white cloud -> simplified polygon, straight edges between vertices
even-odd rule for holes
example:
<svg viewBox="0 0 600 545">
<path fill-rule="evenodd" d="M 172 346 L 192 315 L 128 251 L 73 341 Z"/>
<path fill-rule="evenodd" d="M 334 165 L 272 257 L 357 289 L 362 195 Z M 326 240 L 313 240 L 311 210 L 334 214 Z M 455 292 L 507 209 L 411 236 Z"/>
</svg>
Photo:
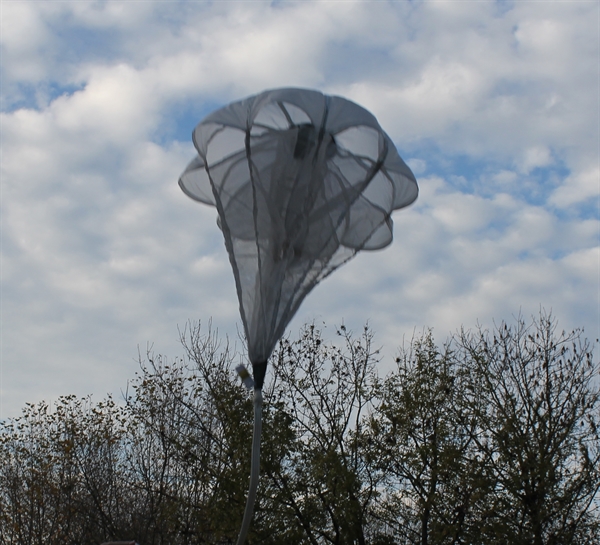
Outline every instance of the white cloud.
<svg viewBox="0 0 600 545">
<path fill-rule="evenodd" d="M 574 173 L 567 177 L 562 185 L 556 189 L 550 197 L 549 202 L 559 208 L 565 208 L 589 199 L 594 199 L 597 204 L 600 197 L 600 168 L 592 165 L 589 169 Z"/>
<path fill-rule="evenodd" d="M 527 148 L 521 155 L 521 156 L 518 160 L 519 169 L 522 173 L 529 174 L 533 169 L 547 166 L 553 163 L 552 156 L 550 150 L 545 146 L 538 146 L 540 145 Z"/>
<path fill-rule="evenodd" d="M 418 158 L 411 158 L 406 160 L 406 162 L 416 176 L 423 174 L 427 169 L 427 164 L 425 160 Z"/>
<path fill-rule="evenodd" d="M 39 80 L 47 74 L 44 64 L 43 52 L 46 47 L 54 45 L 55 38 L 45 24 L 42 13 L 36 8 L 35 4 L 26 2 L 15 2 L 2 5 L 2 15 L 0 23 L 2 31 L 1 44 L 3 65 L 2 69 L 9 83 L 13 80 L 30 82 Z"/>
<path fill-rule="evenodd" d="M 235 339 L 239 320 L 235 288 L 214 209 L 193 203 L 181 193 L 175 182 L 194 152 L 190 142 L 177 142 L 170 136 L 179 113 L 191 107 L 200 111 L 267 87 L 290 85 L 319 88 L 351 98 L 374 111 L 418 175 L 421 192 L 417 204 L 394 215 L 395 243 L 385 251 L 361 254 L 317 287 L 304 303 L 290 330 L 314 318 L 359 329 L 368 318 L 389 355 L 415 327 L 434 326 L 439 337 L 461 326 L 537 312 L 540 305 L 553 308 L 565 327 L 585 325 L 592 337 L 598 330 L 598 220 L 577 208 L 598 196 L 597 4 L 589 3 L 404 2 L 400 3 L 334 2 L 247 3 L 135 2 L 74 2 L 66 3 L 12 3 L 2 7 L 3 84 L 9 109 L 2 114 L 2 279 L 3 315 L 1 416 L 17 414 L 24 402 L 70 394 L 118 392 L 135 371 L 137 348 L 154 341 L 156 350 L 178 356 L 177 328 L 190 319 L 214 320 L 214 325 Z M 455 167 L 466 158 L 479 166 Z"/>
</svg>

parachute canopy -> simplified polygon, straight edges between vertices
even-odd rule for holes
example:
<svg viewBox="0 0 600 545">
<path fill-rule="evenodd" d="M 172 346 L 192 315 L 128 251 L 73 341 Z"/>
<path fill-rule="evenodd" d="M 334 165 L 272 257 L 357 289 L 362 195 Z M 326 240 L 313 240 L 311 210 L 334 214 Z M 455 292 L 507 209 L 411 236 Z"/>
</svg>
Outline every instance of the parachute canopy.
<svg viewBox="0 0 600 545">
<path fill-rule="evenodd" d="M 415 177 L 373 115 L 351 101 L 311 90 L 288 88 L 267 91 L 230 104 L 208 115 L 193 131 L 193 141 L 198 153 L 179 179 L 180 188 L 192 199 L 215 206 L 234 274 L 251 364 L 266 366 L 267 359 L 303 300 L 315 285 L 360 250 L 377 250 L 392 242 L 392 211 L 409 205 L 417 198 L 418 190 Z"/>
</svg>

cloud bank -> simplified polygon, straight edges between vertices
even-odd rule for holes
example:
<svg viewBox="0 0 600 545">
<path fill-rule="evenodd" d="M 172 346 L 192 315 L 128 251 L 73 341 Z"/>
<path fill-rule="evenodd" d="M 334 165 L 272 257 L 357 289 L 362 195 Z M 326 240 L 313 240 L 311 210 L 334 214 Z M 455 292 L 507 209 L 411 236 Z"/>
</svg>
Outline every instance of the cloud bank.
<svg viewBox="0 0 600 545">
<path fill-rule="evenodd" d="M 181 354 L 177 332 L 190 320 L 209 321 L 235 343 L 240 325 L 234 284 L 214 210 L 188 200 L 177 187 L 177 178 L 194 153 L 190 137 L 194 124 L 216 107 L 267 88 L 283 86 L 311 87 L 352 99 L 374 112 L 418 177 L 421 193 L 415 205 L 394 215 L 395 243 L 382 252 L 362 253 L 313 291 L 290 326 L 292 334 L 307 320 L 359 329 L 368 319 L 386 356 L 392 356 L 404 337 L 427 325 L 441 338 L 458 328 L 552 309 L 563 328 L 585 327 L 588 338 L 600 337 L 599 5 L 595 1 L 549 2 L 345 2 L 323 1 L 273 2 L 22 2 L 2 4 L 2 325 L 0 417 L 16 416 L 25 402 L 56 399 L 57 395 L 118 392 L 137 369 L 137 352 L 153 342 L 154 350 L 174 356 Z"/>
</svg>

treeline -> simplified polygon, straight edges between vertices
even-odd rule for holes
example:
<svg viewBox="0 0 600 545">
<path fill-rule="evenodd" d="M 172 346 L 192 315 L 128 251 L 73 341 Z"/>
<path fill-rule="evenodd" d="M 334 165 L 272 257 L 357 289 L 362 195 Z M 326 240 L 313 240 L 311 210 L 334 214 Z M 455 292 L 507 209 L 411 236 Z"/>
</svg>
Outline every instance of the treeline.
<svg viewBox="0 0 600 545">
<path fill-rule="evenodd" d="M 600 487 L 599 368 L 581 331 L 558 332 L 554 318 L 542 314 L 538 320 L 500 325 L 493 330 L 463 331 L 438 346 L 429 330 L 405 345 L 388 375 L 378 372 L 379 357 L 369 327 L 357 336 L 340 326 L 336 342 L 326 342 L 318 328 L 306 325 L 297 341 L 282 340 L 272 358 L 265 396 L 260 488 L 249 544 L 488 545 L 559 545 L 600 543 L 600 514 L 596 501 Z M 148 355 L 121 402 L 62 397 L 51 410 L 45 403 L 25 407 L 22 416 L 0 425 L 0 543 L 4 545 L 95 545 L 112 539 L 135 539 L 142 545 L 234 544 L 239 529 L 248 485 L 253 402 L 232 371 L 240 357 L 215 335 L 196 326 L 181 335 L 187 356 L 170 364 L 164 357 Z"/>
</svg>

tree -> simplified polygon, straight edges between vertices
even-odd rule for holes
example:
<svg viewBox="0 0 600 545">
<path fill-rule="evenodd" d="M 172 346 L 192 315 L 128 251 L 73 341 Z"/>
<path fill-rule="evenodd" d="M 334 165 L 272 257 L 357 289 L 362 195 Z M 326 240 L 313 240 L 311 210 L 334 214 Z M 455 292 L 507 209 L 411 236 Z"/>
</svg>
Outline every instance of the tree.
<svg viewBox="0 0 600 545">
<path fill-rule="evenodd" d="M 131 439 L 128 455 L 132 482 L 137 484 L 140 504 L 138 510 L 144 526 L 138 538 L 139 543 L 230 543 L 235 541 L 244 506 L 247 483 L 250 435 L 252 407 L 246 392 L 241 388 L 232 368 L 233 355 L 227 344 L 223 346 L 211 329 L 204 335 L 199 324 L 185 329 L 180 337 L 187 356 L 170 363 L 165 357 L 148 353 L 145 360 L 140 360 L 141 374 L 132 385 L 133 395 L 128 398 L 127 408 L 130 416 L 129 435 Z"/>
<path fill-rule="evenodd" d="M 14 544 L 89 543 L 104 541 L 106 537 L 126 531 L 128 497 L 123 477 L 121 459 L 123 431 L 122 411 L 111 398 L 94 405 L 89 398 L 78 399 L 74 396 L 66 396 L 59 399 L 52 413 L 46 403 L 27 405 L 21 417 L 3 424 L 0 436 L 0 543 Z"/>
<path fill-rule="evenodd" d="M 269 503 L 284 506 L 285 512 L 276 507 L 280 515 L 289 519 L 296 532 L 297 543 L 312 543 L 359 544 L 372 543 L 372 510 L 378 494 L 379 475 L 364 456 L 364 427 L 368 409 L 372 409 L 376 379 L 375 366 L 378 360 L 378 351 L 372 348 L 373 333 L 366 326 L 361 337 L 356 339 L 343 325 L 337 330 L 342 346 L 324 342 L 321 333 L 313 324 L 304 328 L 298 341 L 281 340 L 273 359 L 274 376 L 271 390 L 267 398 L 269 406 L 285 417 L 293 435 L 288 443 L 287 454 L 277 467 L 265 466 L 269 487 L 277 492 Z M 271 442 L 267 432 L 265 440 Z"/>
<path fill-rule="evenodd" d="M 555 319 L 543 314 L 533 323 L 502 324 L 493 330 L 462 331 L 439 348 L 429 330 L 401 349 L 395 368 L 384 378 L 376 371 L 380 360 L 368 326 L 358 337 L 340 326 L 336 342 L 326 342 L 314 324 L 303 328 L 297 340 L 282 339 L 274 353 L 264 407 L 264 434 L 259 499 L 248 543 L 304 545 L 506 545 L 585 545 L 600 541 L 600 515 L 593 501 L 600 489 L 599 368 L 581 331 L 557 334 Z M 185 357 L 173 360 L 148 352 L 124 396 L 124 404 L 65 396 L 51 409 L 44 403 L 26 406 L 21 417 L 0 423 L 0 545 L 97 545 L 103 541 L 133 539 L 144 545 L 234 544 L 242 516 L 247 486 L 253 403 L 232 370 L 238 355 L 209 328 L 205 334 L 198 325 L 191 325 L 181 333 Z"/>
<path fill-rule="evenodd" d="M 528 325 L 520 317 L 514 327 L 502 322 L 494 331 L 462 332 L 456 343 L 462 365 L 471 378 L 469 393 L 472 413 L 477 422 L 477 431 L 473 437 L 494 481 L 490 513 L 480 519 L 480 531 L 489 543 L 506 543 L 540 545 L 562 545 L 600 542 L 597 513 L 592 512 L 593 502 L 600 488 L 600 439 L 598 425 L 600 394 L 598 387 L 598 364 L 594 362 L 590 345 L 579 330 L 557 334 L 557 323 L 551 315 L 541 313 L 539 318 Z"/>
<path fill-rule="evenodd" d="M 481 496 L 486 485 L 472 439 L 473 419 L 465 412 L 464 377 L 451 345 L 447 344 L 441 350 L 437 347 L 430 329 L 402 349 L 396 361 L 397 368 L 381 382 L 377 394 L 379 406 L 370 419 L 371 447 L 373 461 L 385 477 L 386 493 L 380 504 L 381 518 L 386 520 L 390 528 L 390 535 L 400 543 L 428 545 L 464 543 L 468 536 L 473 507 Z"/>
</svg>

